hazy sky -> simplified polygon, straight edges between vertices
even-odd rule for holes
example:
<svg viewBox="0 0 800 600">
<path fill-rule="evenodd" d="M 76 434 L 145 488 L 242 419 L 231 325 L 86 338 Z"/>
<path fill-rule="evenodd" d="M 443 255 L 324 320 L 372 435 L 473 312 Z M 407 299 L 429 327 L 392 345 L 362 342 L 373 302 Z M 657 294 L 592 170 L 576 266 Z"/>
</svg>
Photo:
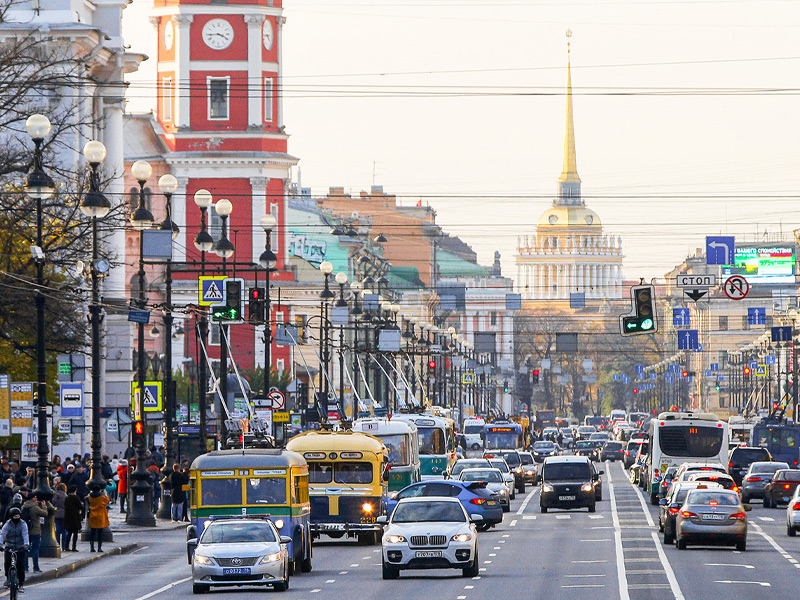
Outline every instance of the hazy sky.
<svg viewBox="0 0 800 600">
<path fill-rule="evenodd" d="M 438 223 L 473 246 L 482 262 L 490 264 L 494 250 L 502 251 L 504 273 L 513 277 L 517 235 L 530 234 L 555 193 L 563 146 L 566 28 L 572 28 L 572 59 L 578 167 L 586 203 L 599 214 L 606 230 L 623 236 L 626 277 L 660 277 L 695 248 L 704 245 L 704 235 L 728 231 L 743 239 L 768 230 L 788 238 L 800 223 L 798 196 L 800 53 L 800 0 L 483 0 L 284 0 L 287 22 L 284 30 L 285 116 L 290 152 L 301 159 L 302 185 L 322 194 L 331 186 L 343 186 L 355 193 L 375 183 L 410 205 L 421 199 L 438 211 Z M 133 49 L 155 57 L 155 32 L 146 19 L 151 2 L 135 0 L 125 13 L 126 36 Z M 141 111 L 153 107 L 154 57 L 131 80 L 129 111 Z"/>
</svg>

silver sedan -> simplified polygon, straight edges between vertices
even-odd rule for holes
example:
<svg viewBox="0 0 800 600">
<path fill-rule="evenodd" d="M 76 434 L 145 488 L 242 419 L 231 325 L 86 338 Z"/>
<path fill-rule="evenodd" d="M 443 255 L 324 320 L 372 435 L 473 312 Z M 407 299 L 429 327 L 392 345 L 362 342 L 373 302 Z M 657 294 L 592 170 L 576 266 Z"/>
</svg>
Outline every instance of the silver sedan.
<svg viewBox="0 0 800 600">
<path fill-rule="evenodd" d="M 704 489 L 700 487 L 689 492 L 677 515 L 676 522 L 676 545 L 679 550 L 684 550 L 690 542 L 694 544 L 723 544 L 734 545 L 738 551 L 746 550 L 747 522 L 746 513 L 750 507 L 742 504 L 737 492 L 723 489 Z"/>
</svg>

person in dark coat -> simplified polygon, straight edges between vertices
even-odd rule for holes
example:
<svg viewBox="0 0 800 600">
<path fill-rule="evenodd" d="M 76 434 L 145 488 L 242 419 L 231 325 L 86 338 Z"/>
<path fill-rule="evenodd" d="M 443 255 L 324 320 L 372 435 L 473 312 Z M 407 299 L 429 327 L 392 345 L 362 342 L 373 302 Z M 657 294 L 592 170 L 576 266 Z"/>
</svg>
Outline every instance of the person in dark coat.
<svg viewBox="0 0 800 600">
<path fill-rule="evenodd" d="M 83 500 L 77 494 L 77 486 L 71 485 L 68 490 L 68 495 L 65 501 L 65 517 L 64 526 L 67 533 L 66 542 L 67 550 L 71 539 L 72 545 L 71 551 L 77 552 L 77 539 L 82 527 L 82 523 L 85 513 Z"/>
<path fill-rule="evenodd" d="M 14 483 L 12 478 L 7 478 L 0 489 L 0 521 L 4 521 L 6 520 L 5 516 L 14 495 Z"/>
<path fill-rule="evenodd" d="M 173 465 L 173 470 L 170 476 L 171 487 L 172 517 L 172 521 L 181 521 L 183 516 L 183 505 L 186 495 L 183 486 L 185 482 L 184 476 L 178 463 Z"/>
</svg>

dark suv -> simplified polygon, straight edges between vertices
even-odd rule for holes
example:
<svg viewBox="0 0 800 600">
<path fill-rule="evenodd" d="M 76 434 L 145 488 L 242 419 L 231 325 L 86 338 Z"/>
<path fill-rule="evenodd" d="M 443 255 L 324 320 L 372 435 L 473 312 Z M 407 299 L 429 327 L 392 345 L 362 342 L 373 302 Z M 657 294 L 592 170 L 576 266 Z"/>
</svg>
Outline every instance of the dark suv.
<svg viewBox="0 0 800 600">
<path fill-rule="evenodd" d="M 605 471 L 598 471 L 596 475 L 588 458 L 579 456 L 558 456 L 546 458 L 542 466 L 540 476 L 541 483 L 540 504 L 541 513 L 546 513 L 549 508 L 576 508 L 587 507 L 589 512 L 595 512 L 596 500 L 595 483 Z"/>
<path fill-rule="evenodd" d="M 762 447 L 756 447 L 740 446 L 735 448 L 729 453 L 728 472 L 733 478 L 737 485 L 741 487 L 744 474 L 746 473 L 750 465 L 755 462 L 765 462 L 772 461 L 773 458 L 768 450 Z"/>
</svg>

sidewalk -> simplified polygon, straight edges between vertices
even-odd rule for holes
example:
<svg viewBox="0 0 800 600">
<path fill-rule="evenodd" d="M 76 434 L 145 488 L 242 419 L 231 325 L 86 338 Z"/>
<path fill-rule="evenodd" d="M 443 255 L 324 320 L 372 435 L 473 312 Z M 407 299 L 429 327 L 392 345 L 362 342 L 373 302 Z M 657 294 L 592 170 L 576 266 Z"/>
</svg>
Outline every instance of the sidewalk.
<svg viewBox="0 0 800 600">
<path fill-rule="evenodd" d="M 88 544 L 80 543 L 80 552 L 62 552 L 62 558 L 39 558 L 41 573 L 34 573 L 30 570 L 26 575 L 26 585 L 50 580 L 62 577 L 94 562 L 104 558 L 128 553 L 139 547 L 139 543 L 122 544 L 111 542 L 106 545 L 102 553 L 90 553 Z"/>
<path fill-rule="evenodd" d="M 187 522 L 174 522 L 170 520 L 155 519 L 156 523 L 156 527 L 143 527 L 130 525 L 125 522 L 126 515 L 120 513 L 118 505 L 110 505 L 108 510 L 110 526 L 112 532 L 148 531 L 167 531 L 185 528 L 190 524 Z"/>
</svg>

